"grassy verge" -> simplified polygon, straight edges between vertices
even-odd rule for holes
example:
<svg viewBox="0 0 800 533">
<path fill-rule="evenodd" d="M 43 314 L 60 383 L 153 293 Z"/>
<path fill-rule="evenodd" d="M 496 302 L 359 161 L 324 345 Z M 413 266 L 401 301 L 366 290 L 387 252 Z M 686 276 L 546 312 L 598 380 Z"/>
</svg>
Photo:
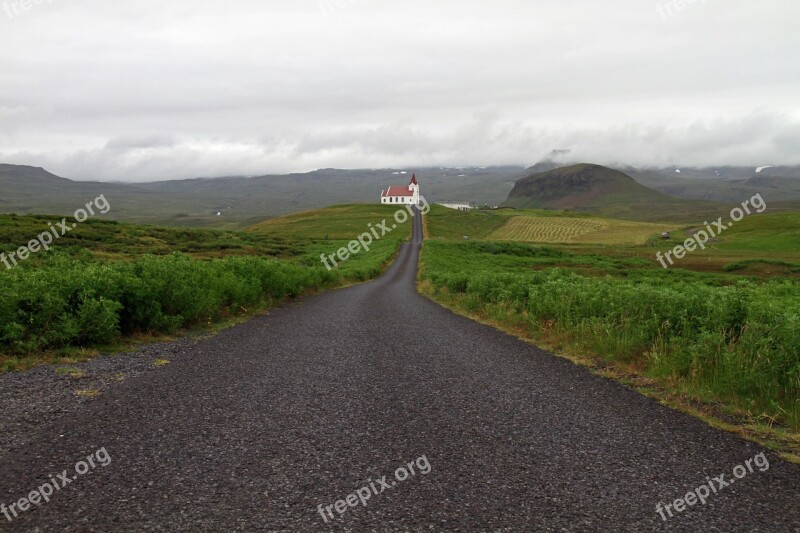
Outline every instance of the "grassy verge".
<svg viewBox="0 0 800 533">
<path fill-rule="evenodd" d="M 368 252 L 358 253 L 332 271 L 320 263 L 320 253 L 333 253 L 347 244 L 347 240 L 317 239 L 296 231 L 289 237 L 251 232 L 230 232 L 148 227 L 101 221 L 77 227 L 47 252 L 41 251 L 12 269 L 0 268 L 0 372 L 20 370 L 47 363 L 67 364 L 92 358 L 100 351 L 119 351 L 148 340 L 160 340 L 193 331 L 207 331 L 264 311 L 292 297 L 375 278 L 390 263 L 405 235 L 403 231 L 374 243 Z M 43 216 L 3 216 L 0 225 L 0 250 L 13 250 L 56 218 Z M 352 220 L 355 211 L 346 211 L 326 221 L 329 230 L 360 227 L 362 213 L 356 211 L 358 221 Z"/>
</svg>

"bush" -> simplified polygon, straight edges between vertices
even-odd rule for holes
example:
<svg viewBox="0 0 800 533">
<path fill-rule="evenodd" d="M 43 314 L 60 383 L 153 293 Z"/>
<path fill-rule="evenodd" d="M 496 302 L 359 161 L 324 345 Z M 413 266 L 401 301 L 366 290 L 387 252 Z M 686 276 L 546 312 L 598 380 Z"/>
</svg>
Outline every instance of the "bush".
<svg viewBox="0 0 800 533">
<path fill-rule="evenodd" d="M 496 306 L 528 316 L 534 332 L 546 321 L 569 333 L 580 347 L 602 356 L 643 367 L 656 375 L 669 375 L 711 391 L 721 397 L 732 397 L 747 405 L 757 405 L 773 412 L 785 412 L 794 425 L 800 425 L 800 283 L 788 280 L 759 283 L 684 271 L 630 270 L 624 275 L 586 276 L 562 267 L 540 269 L 539 257 L 557 255 L 545 248 L 517 244 L 471 243 L 426 243 L 423 275 L 435 289 L 445 289 L 459 298 L 466 310 Z M 563 253 L 562 264 L 589 264 L 617 270 L 613 259 L 596 260 L 595 256 L 570 257 Z"/>
<path fill-rule="evenodd" d="M 101 265 L 72 260 L 65 255 L 55 256 L 42 268 L 18 268 L 0 273 L 0 349 L 14 354 L 54 348 L 107 344 L 133 332 L 167 333 L 219 318 L 228 313 L 237 313 L 242 309 L 296 296 L 310 289 L 339 281 L 339 275 L 320 268 L 305 267 L 285 261 L 255 257 L 234 257 L 202 262 L 179 254 L 167 256 L 145 256 L 133 262 Z"/>
</svg>

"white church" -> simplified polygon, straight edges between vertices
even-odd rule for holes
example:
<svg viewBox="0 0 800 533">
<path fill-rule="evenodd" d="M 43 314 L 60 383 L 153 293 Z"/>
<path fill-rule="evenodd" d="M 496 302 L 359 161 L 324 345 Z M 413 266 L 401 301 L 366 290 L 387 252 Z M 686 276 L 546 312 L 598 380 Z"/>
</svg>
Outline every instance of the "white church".
<svg viewBox="0 0 800 533">
<path fill-rule="evenodd" d="M 381 196 L 381 204 L 400 205 L 420 205 L 420 186 L 414 173 L 408 186 L 390 186 L 389 189 L 382 191 Z"/>
</svg>

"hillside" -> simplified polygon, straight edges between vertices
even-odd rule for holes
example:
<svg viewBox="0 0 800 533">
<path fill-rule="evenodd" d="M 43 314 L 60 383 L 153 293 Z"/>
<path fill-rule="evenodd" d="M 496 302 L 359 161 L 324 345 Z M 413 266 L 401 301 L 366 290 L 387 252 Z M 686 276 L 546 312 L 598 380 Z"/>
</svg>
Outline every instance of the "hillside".
<svg viewBox="0 0 800 533">
<path fill-rule="evenodd" d="M 779 167 L 767 169 L 757 174 L 753 168 L 731 167 L 721 167 L 717 169 L 696 169 L 692 168 L 676 169 L 639 169 L 625 167 L 620 169 L 644 185 L 660 192 L 677 197 L 727 203 L 737 203 L 756 194 L 760 194 L 771 206 L 783 202 L 800 202 L 800 180 L 798 167 Z M 785 206 L 794 210 L 797 206 Z"/>
<path fill-rule="evenodd" d="M 535 173 L 518 181 L 503 206 L 519 209 L 537 209 L 570 210 L 638 220 L 664 220 L 693 219 L 708 213 L 714 213 L 714 204 L 672 197 L 644 186 L 626 174 L 604 166 L 591 164 L 578 164 Z"/>
<path fill-rule="evenodd" d="M 59 177 L 41 168 L 16 165 L 0 165 L 0 213 L 31 214 L 50 214 L 71 215 L 74 211 L 100 195 L 105 195 L 111 206 L 111 210 L 105 217 L 111 219 L 150 223 L 167 223 L 176 218 L 180 219 L 190 213 L 196 215 L 211 215 L 215 203 L 199 201 L 191 195 L 162 193 L 127 184 L 75 181 Z"/>
<path fill-rule="evenodd" d="M 246 229 L 246 234 L 254 234 L 297 239 L 341 239 L 349 241 L 368 231 L 371 226 L 387 220 L 390 228 L 394 223 L 391 219 L 397 211 L 397 206 L 352 204 L 350 205 L 339 205 L 317 210 L 299 212 L 262 222 Z M 410 223 L 399 224 L 384 236 L 388 239 L 407 239 L 410 235 Z"/>
</svg>

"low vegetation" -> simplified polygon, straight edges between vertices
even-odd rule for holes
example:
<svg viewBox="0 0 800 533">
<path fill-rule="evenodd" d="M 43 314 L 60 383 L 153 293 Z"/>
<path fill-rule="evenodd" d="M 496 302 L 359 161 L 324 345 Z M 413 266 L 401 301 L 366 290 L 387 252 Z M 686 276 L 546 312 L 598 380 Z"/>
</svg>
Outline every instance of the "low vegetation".
<svg viewBox="0 0 800 533">
<path fill-rule="evenodd" d="M 334 206 L 324 209 L 300 212 L 263 222 L 247 229 L 247 234 L 269 236 L 273 238 L 336 239 L 348 241 L 367 231 L 369 225 L 375 225 L 385 220 L 390 221 L 398 209 L 406 210 L 399 206 L 391 206 L 363 204 Z M 407 238 L 411 234 L 411 224 L 402 224 L 390 234 L 390 238 Z"/>
<path fill-rule="evenodd" d="M 800 282 L 789 279 L 763 280 L 738 276 L 654 268 L 648 260 L 600 255 L 578 255 L 559 249 L 514 243 L 482 242 L 457 243 L 432 241 L 424 249 L 423 287 L 432 297 L 469 313 L 481 313 L 507 324 L 521 324 L 525 334 L 535 339 L 591 353 L 711 401 L 721 401 L 755 415 L 800 430 Z"/>
<path fill-rule="evenodd" d="M 121 260 L 139 257 L 145 254 L 166 255 L 178 252 L 197 258 L 212 258 L 236 255 L 268 256 L 286 258 L 295 257 L 304 253 L 305 242 L 283 236 L 275 236 L 237 231 L 206 230 L 138 225 L 90 218 L 56 241 L 54 249 L 76 258 L 90 258 L 98 260 Z M 27 243 L 38 234 L 47 229 L 49 223 L 56 224 L 63 217 L 43 215 L 0 215 L 0 252 L 10 252 Z M 44 264 L 48 261 L 48 254 L 34 254 L 30 262 Z"/>
<path fill-rule="evenodd" d="M 702 227 L 702 222 L 676 224 L 672 223 L 652 223 L 606 218 L 566 211 L 501 209 L 459 212 L 434 205 L 427 219 L 428 237 L 437 241 L 488 240 L 551 244 L 558 249 L 583 254 L 595 254 L 641 258 L 649 264 L 657 267 L 656 252 L 669 250 L 685 241 L 695 228 Z M 718 238 L 711 239 L 705 250 L 699 250 L 676 262 L 675 267 L 694 271 L 723 273 L 733 271 L 765 277 L 777 274 L 798 274 L 793 266 L 800 263 L 800 232 L 795 231 L 800 225 L 800 213 L 777 213 L 750 216 L 737 223 Z M 660 237 L 663 232 L 671 233 L 666 241 Z"/>
<path fill-rule="evenodd" d="M 288 297 L 376 277 L 395 254 L 398 244 L 409 232 L 401 227 L 391 237 L 374 243 L 369 252 L 360 253 L 330 272 L 319 262 L 321 253 L 333 253 L 366 229 L 366 219 L 375 224 L 394 210 L 382 210 L 372 219 L 359 207 L 335 208 L 335 216 L 318 215 L 327 232 L 341 239 L 326 238 L 312 229 L 305 229 L 294 219 L 284 223 L 280 236 L 262 232 L 211 231 L 138 226 L 102 221 L 87 222 L 65 236 L 49 251 L 41 251 L 11 270 L 0 265 L 0 354 L 0 371 L 25 367 L 47 351 L 112 345 L 131 336 L 169 334 L 188 328 L 206 327 L 217 322 L 263 309 Z M 57 217 L 9 215 L 0 219 L 0 251 L 11 251 L 25 243 Z"/>
</svg>

